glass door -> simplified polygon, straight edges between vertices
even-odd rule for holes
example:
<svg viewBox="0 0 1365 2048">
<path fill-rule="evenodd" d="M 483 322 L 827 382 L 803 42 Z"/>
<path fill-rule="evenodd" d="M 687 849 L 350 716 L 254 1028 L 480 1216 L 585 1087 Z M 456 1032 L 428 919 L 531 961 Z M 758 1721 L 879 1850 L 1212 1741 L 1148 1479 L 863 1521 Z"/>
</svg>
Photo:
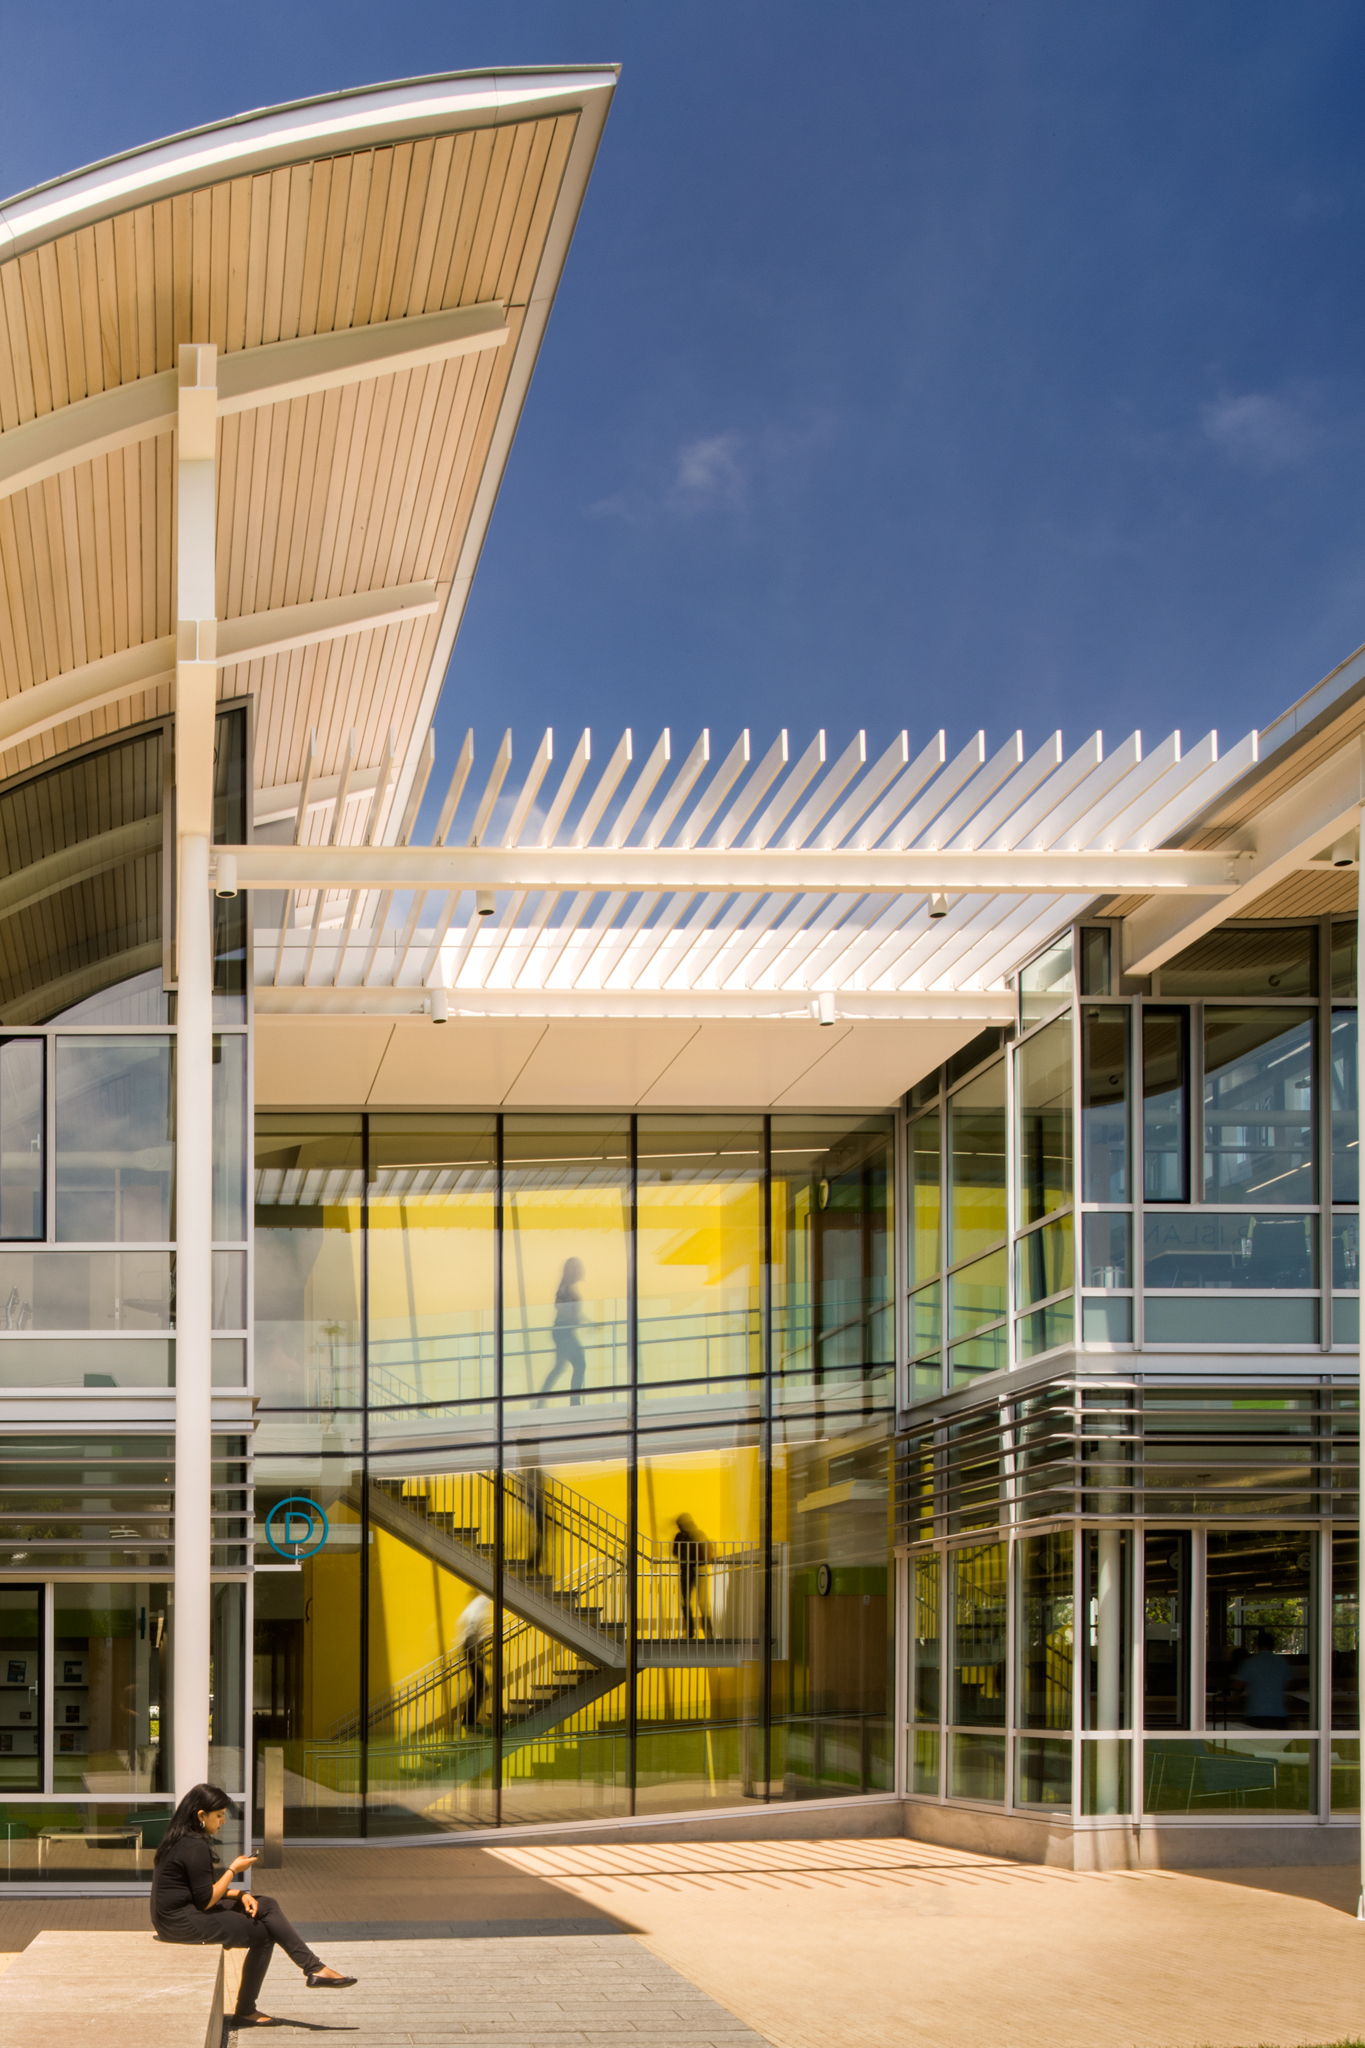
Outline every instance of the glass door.
<svg viewBox="0 0 1365 2048">
<path fill-rule="evenodd" d="M 42 1644 L 40 1587 L 0 1587 L 0 1789 L 7 1793 L 41 1792 L 43 1788 L 41 1656 Z"/>
</svg>

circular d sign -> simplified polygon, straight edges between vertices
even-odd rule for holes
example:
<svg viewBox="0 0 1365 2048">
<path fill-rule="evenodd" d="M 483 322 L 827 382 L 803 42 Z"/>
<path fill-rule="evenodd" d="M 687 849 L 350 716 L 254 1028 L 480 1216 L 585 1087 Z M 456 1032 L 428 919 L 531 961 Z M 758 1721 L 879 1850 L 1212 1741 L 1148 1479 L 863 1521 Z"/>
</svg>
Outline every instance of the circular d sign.
<svg viewBox="0 0 1365 2048">
<path fill-rule="evenodd" d="M 296 1562 L 315 1553 L 327 1541 L 329 1526 L 324 1510 L 316 1503 L 304 1497 L 294 1496 L 279 1501 L 270 1511 L 265 1526 L 266 1539 L 278 1555 Z"/>
</svg>

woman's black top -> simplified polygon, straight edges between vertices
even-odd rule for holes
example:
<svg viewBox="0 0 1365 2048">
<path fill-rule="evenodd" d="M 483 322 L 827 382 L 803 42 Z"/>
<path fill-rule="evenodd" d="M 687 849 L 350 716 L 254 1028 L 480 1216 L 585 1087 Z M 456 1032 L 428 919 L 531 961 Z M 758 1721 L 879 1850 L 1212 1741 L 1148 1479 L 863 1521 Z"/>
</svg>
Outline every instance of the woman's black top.
<svg viewBox="0 0 1365 2048">
<path fill-rule="evenodd" d="M 170 1939 L 203 1938 L 195 1930 L 203 1926 L 203 1911 L 208 1905 L 215 1880 L 213 1851 L 205 1838 L 188 1834 L 170 1846 L 154 1866 L 150 1904 L 152 1922 L 158 1933 Z"/>
</svg>

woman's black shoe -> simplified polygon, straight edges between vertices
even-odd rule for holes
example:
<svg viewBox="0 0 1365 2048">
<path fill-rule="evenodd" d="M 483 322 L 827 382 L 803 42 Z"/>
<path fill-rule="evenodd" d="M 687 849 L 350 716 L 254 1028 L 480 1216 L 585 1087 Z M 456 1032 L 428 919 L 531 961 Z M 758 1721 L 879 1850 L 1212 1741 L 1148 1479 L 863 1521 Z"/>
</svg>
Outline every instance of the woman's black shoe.
<svg viewBox="0 0 1365 2048">
<path fill-rule="evenodd" d="M 358 1980 L 350 1976 L 326 1977 L 316 1973 L 307 1975 L 306 1982 L 308 1988 L 345 1988 L 355 1985 Z"/>
</svg>

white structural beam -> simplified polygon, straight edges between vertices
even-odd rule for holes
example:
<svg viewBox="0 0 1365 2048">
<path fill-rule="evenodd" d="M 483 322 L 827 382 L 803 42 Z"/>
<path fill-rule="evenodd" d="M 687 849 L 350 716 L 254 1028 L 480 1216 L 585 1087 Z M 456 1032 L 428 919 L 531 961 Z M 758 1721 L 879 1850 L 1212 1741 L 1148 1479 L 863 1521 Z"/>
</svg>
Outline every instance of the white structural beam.
<svg viewBox="0 0 1365 2048">
<path fill-rule="evenodd" d="M 437 612 L 442 602 L 441 587 L 431 581 L 342 596 L 223 621 L 205 618 L 196 645 L 197 659 L 221 669 L 336 638 L 404 623 Z M 99 659 L 32 686 L 0 702 L 0 752 L 17 746 L 75 717 L 173 681 L 177 666 L 177 636 L 166 635 Z M 252 812 L 257 823 L 294 813 L 294 804 L 282 800 L 278 809 L 262 809 L 259 799 Z"/>
<path fill-rule="evenodd" d="M 808 1020 L 809 1002 L 790 993 L 694 989 L 685 991 L 493 989 L 474 986 L 450 991 L 450 1017 L 771 1020 Z M 840 1021 L 977 1021 L 980 1025 L 1015 1022 L 1017 1005 L 1012 991 L 851 992 L 839 999 Z M 428 994 L 424 987 L 304 986 L 259 986 L 254 999 L 256 1015 L 306 1014 L 391 1016 L 421 1014 Z"/>
<path fill-rule="evenodd" d="M 755 891 L 879 894 L 1047 894 L 1196 891 L 1227 897 L 1243 882 L 1247 857 L 1238 851 L 977 851 L 679 847 L 656 848 L 459 846 L 382 848 L 254 845 L 234 848 L 239 883 L 258 888 L 512 889 L 592 892 L 611 889 L 714 892 Z"/>
<path fill-rule="evenodd" d="M 176 810 L 179 863 L 177 972 L 176 1161 L 175 1625 L 173 1647 L 175 1793 L 179 1797 L 207 1776 L 210 1721 L 210 1640 L 212 1422 L 212 1180 L 213 1170 L 212 949 L 209 884 L 217 678 L 215 657 L 216 348 L 183 344 L 178 367 L 177 525 Z"/>
<path fill-rule="evenodd" d="M 1365 752 L 1359 742 L 1339 750 L 1233 834 L 1233 848 L 1244 865 L 1234 891 L 1185 898 L 1177 905 L 1165 896 L 1142 905 L 1123 922 L 1124 971 L 1134 975 L 1150 973 L 1211 928 L 1229 918 L 1246 915 L 1251 905 L 1278 882 L 1319 860 L 1328 861 L 1333 842 L 1353 833 L 1365 786 Z"/>
<path fill-rule="evenodd" d="M 251 662 L 335 638 L 410 622 L 437 612 L 442 602 L 441 586 L 429 581 L 371 591 L 363 591 L 218 622 L 216 640 L 216 661 L 221 668 Z"/>
<path fill-rule="evenodd" d="M 493 302 L 267 344 L 223 356 L 219 364 L 217 417 L 267 406 L 384 375 L 410 371 L 505 344 L 510 332 L 502 304 Z M 0 435 L 0 498 L 11 496 L 76 465 L 178 428 L 178 370 L 137 379 L 14 426 Z"/>
</svg>

